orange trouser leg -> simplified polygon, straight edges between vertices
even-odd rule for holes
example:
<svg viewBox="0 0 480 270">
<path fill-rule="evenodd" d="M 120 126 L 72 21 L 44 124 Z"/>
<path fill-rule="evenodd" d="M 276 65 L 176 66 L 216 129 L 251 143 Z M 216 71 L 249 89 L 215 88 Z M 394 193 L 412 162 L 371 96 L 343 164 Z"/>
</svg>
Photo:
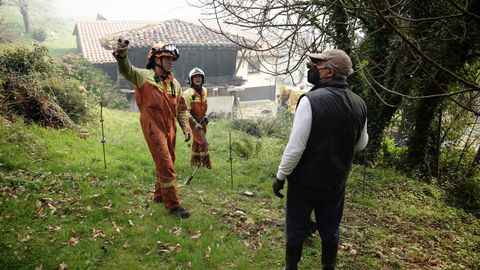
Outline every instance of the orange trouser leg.
<svg viewBox="0 0 480 270">
<path fill-rule="evenodd" d="M 208 145 L 205 135 L 206 137 L 206 126 L 204 126 L 202 132 L 201 132 L 197 130 L 192 130 L 193 136 L 192 150 L 191 161 L 191 165 L 193 166 L 198 165 L 202 165 L 208 168 L 210 168 L 211 167 L 209 154 L 208 151 Z"/>
<path fill-rule="evenodd" d="M 155 164 L 157 180 L 155 187 L 155 191 L 154 195 L 157 200 L 163 201 L 165 209 L 171 209 L 180 207 L 181 203 L 176 186 L 176 174 L 174 168 L 175 152 L 174 154 L 175 143 L 174 145 L 175 135 L 174 131 L 169 136 L 162 132 L 157 130 L 152 130 L 150 126 L 145 128 L 142 124 L 142 130 L 143 128 L 145 138 Z"/>
</svg>

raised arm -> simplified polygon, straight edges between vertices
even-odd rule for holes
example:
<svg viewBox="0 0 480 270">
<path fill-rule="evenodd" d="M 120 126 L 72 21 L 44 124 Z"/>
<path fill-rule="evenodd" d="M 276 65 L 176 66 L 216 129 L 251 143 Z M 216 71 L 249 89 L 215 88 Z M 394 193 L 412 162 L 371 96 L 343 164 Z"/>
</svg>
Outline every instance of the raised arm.
<svg viewBox="0 0 480 270">
<path fill-rule="evenodd" d="M 113 55 L 117 61 L 120 74 L 127 80 L 133 83 L 135 86 L 140 87 L 145 83 L 145 74 L 142 73 L 144 70 L 134 67 L 130 62 L 128 58 L 128 46 L 129 42 L 126 40 L 118 39 L 117 43 L 117 47 L 113 53 Z"/>
</svg>

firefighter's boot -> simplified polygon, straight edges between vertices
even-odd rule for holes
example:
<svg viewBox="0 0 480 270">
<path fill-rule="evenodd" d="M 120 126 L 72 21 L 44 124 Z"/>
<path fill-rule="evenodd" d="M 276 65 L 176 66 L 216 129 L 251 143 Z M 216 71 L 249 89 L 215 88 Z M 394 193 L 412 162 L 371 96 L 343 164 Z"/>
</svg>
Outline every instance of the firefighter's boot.
<svg viewBox="0 0 480 270">
<path fill-rule="evenodd" d="M 322 255 L 321 259 L 322 263 L 322 270 L 334 270 L 336 265 L 337 253 L 338 249 L 338 245 L 334 243 L 323 243 L 322 241 Z"/>
<path fill-rule="evenodd" d="M 286 256 L 285 254 L 286 261 L 286 266 L 285 270 L 298 270 L 298 264 L 301 258 L 303 246 L 301 245 L 288 245 L 287 243 L 286 250 Z"/>
<path fill-rule="evenodd" d="M 191 214 L 188 211 L 181 207 L 176 207 L 178 208 L 170 209 L 169 213 L 177 216 L 183 219 L 185 219 L 189 218 Z"/>
</svg>

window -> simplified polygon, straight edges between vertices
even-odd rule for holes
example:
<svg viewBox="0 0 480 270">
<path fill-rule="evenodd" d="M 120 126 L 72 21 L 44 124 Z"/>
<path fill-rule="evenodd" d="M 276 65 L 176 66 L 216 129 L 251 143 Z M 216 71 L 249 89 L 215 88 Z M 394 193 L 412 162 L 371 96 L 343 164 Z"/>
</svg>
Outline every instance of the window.
<svg viewBox="0 0 480 270">
<path fill-rule="evenodd" d="M 248 73 L 256 73 L 260 72 L 260 60 L 257 58 L 250 58 L 248 61 Z"/>
</svg>

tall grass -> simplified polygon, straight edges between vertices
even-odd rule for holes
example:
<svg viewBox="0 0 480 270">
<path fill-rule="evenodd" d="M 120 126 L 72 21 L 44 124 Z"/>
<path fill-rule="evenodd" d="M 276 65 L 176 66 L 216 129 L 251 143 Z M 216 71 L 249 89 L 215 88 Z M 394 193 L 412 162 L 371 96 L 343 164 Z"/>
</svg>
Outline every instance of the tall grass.
<svg viewBox="0 0 480 270">
<path fill-rule="evenodd" d="M 212 170 L 200 169 L 189 186 L 178 188 L 185 207 L 193 213 L 191 219 L 181 220 L 168 214 L 161 204 L 153 203 L 151 196 L 155 180 L 153 164 L 138 123 L 138 114 L 104 109 L 104 124 L 107 170 L 103 164 L 102 139 L 98 111 L 94 112 L 97 120 L 82 128 L 88 130 L 90 136 L 83 140 L 74 131 L 45 129 L 37 126 L 1 121 L 0 138 L 0 269 L 53 269 L 66 264 L 69 269 L 281 269 L 284 263 L 284 213 L 285 201 L 274 197 L 271 192 L 271 174 L 276 171 L 285 143 L 285 139 L 265 136 L 260 139 L 233 128 L 232 122 L 226 119 L 210 122 L 207 135 L 212 159 Z M 443 203 L 444 194 L 434 186 L 409 179 L 391 170 L 356 166 L 349 182 L 339 258 L 339 267 L 343 269 L 446 269 L 473 268 L 479 264 L 479 220 L 469 214 L 447 206 Z M 194 171 L 189 162 L 191 145 L 180 134 L 177 138 L 177 152 L 176 167 L 179 181 L 183 181 Z M 304 269 L 320 269 L 320 239 L 316 235 L 307 241 L 300 267 Z M 229 133 L 233 142 L 262 142 L 261 151 L 247 159 L 240 157 L 240 153 L 233 151 L 233 170 L 230 169 Z"/>
</svg>

